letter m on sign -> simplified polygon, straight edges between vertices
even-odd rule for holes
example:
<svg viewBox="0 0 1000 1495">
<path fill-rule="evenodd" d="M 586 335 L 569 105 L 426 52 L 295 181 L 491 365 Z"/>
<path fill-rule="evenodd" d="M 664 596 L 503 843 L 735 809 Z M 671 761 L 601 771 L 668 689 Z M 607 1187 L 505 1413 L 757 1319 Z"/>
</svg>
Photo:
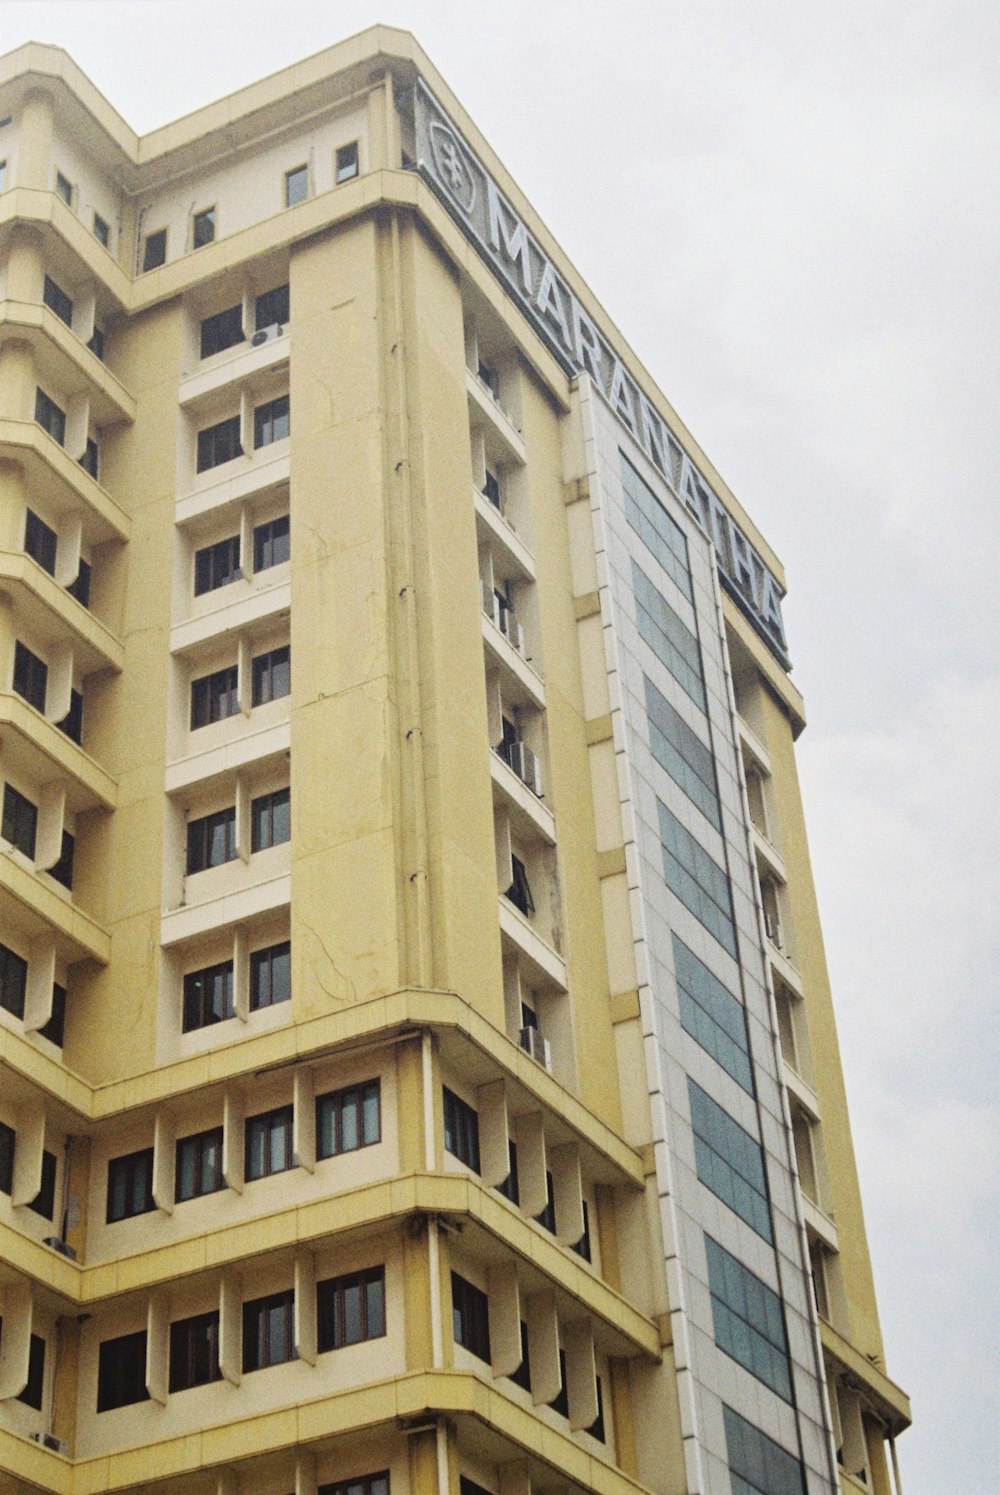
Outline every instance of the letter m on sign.
<svg viewBox="0 0 1000 1495">
<path fill-rule="evenodd" d="M 532 280 L 529 253 L 529 238 L 525 226 L 501 197 L 498 189 L 492 179 L 487 178 L 487 192 L 490 246 L 499 254 L 503 254 L 510 267 L 519 266 L 521 282 L 526 293 L 532 296 Z M 513 220 L 513 229 L 507 220 Z"/>
</svg>

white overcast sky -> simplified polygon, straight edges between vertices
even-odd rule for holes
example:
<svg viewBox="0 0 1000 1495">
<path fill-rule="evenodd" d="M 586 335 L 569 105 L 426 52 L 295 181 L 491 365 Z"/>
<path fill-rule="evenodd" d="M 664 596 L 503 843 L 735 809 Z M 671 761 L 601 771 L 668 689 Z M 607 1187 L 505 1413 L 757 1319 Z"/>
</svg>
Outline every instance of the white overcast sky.
<svg viewBox="0 0 1000 1495">
<path fill-rule="evenodd" d="M 913 1396 L 916 1423 L 899 1444 L 905 1495 L 977 1494 L 1000 1488 L 1000 1326 L 997 1257 L 1000 1216 L 1000 1087 L 998 1083 L 1000 610 L 998 603 L 998 188 L 1000 184 L 1000 7 L 995 0 L 617 0 L 512 0 L 489 4 L 440 0 L 238 0 L 5 0 L 0 5 L 0 47 L 34 38 L 63 45 L 135 129 L 145 131 L 380 20 L 411 29 L 787 565 L 789 643 L 811 719 L 799 753 L 890 1372 Z"/>
</svg>

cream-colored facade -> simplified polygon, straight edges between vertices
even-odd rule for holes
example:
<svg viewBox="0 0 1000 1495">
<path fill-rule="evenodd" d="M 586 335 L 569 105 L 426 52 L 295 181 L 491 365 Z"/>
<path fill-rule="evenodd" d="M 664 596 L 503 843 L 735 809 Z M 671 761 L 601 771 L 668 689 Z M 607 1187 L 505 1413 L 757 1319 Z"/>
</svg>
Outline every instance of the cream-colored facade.
<svg viewBox="0 0 1000 1495">
<path fill-rule="evenodd" d="M 29 44 L 0 62 L 0 1493 L 262 1495 L 582 1492 L 730 1495 L 893 1490 L 894 1436 L 908 1424 L 908 1401 L 886 1374 L 794 759 L 803 713 L 784 650 L 781 565 L 409 35 L 379 27 L 149 135 L 137 138 L 61 50 Z"/>
</svg>

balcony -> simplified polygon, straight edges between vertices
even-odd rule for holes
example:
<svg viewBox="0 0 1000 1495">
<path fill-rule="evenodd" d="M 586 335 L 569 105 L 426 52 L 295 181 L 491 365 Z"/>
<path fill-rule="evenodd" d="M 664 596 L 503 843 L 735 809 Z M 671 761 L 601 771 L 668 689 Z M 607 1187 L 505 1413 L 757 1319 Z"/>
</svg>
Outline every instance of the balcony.
<svg viewBox="0 0 1000 1495">
<path fill-rule="evenodd" d="M 501 463 L 511 462 L 523 465 L 526 461 L 526 454 L 522 435 L 510 414 L 503 408 L 497 395 L 489 385 L 476 374 L 466 368 L 466 384 L 470 421 L 473 427 L 485 425 L 489 434 L 489 444 L 499 451 Z"/>
<path fill-rule="evenodd" d="M 20 930 L 27 939 L 41 935 L 54 936 L 57 956 L 70 964 L 90 957 L 105 966 L 110 959 L 111 939 L 110 932 L 63 895 L 57 887 L 38 876 L 13 849 L 5 846 L 0 850 L 0 921 Z"/>
<path fill-rule="evenodd" d="M 17 614 L 23 620 L 39 643 L 55 647 L 70 641 L 73 651 L 74 661 L 83 677 L 101 669 L 120 673 L 124 665 L 124 646 L 98 619 L 25 552 L 0 552 L 0 592 L 13 600 Z"/>
<path fill-rule="evenodd" d="M 179 392 L 179 402 L 182 408 L 197 407 L 231 384 L 243 381 L 262 373 L 271 373 L 279 370 L 288 363 L 290 351 L 289 328 L 277 327 L 266 330 L 266 335 L 260 332 L 251 333 L 243 342 L 203 360 L 193 371 L 182 373 Z"/>
<path fill-rule="evenodd" d="M 482 537 L 487 538 L 491 545 L 496 546 L 502 558 L 504 570 L 517 579 L 533 582 L 536 578 L 534 557 L 525 540 L 514 527 L 509 517 L 509 505 L 498 506 L 478 488 L 473 485 L 473 495 L 478 528 Z"/>
<path fill-rule="evenodd" d="M 67 807 L 73 814 L 92 809 L 113 809 L 117 801 L 117 783 L 110 775 L 60 729 L 15 694 L 0 693 L 0 752 L 5 763 L 13 767 L 32 783 L 47 784 L 57 779 L 65 782 Z"/>
<path fill-rule="evenodd" d="M 482 583 L 482 632 L 490 666 L 500 667 L 512 677 L 526 698 L 538 709 L 545 709 L 544 685 L 539 675 L 525 656 L 525 642 L 523 630 L 512 608 L 504 604 L 493 588 Z"/>
<path fill-rule="evenodd" d="M 541 783 L 541 777 L 535 756 L 525 744 L 517 744 L 521 752 L 511 753 L 509 757 L 499 748 L 493 748 L 490 757 L 490 769 L 495 804 L 500 803 L 510 816 L 511 827 L 516 837 L 532 839 L 539 837 L 549 846 L 555 845 L 555 821 L 552 813 L 539 797 L 540 791 L 533 786 Z M 521 768 L 536 775 L 531 785 L 510 761 L 516 759 Z M 533 770 L 527 769 L 524 759 L 529 755 L 535 766 Z"/>
<path fill-rule="evenodd" d="M 46 432 L 35 421 L 0 420 L 0 446 L 5 456 L 23 465 L 27 491 L 34 489 L 45 494 L 47 505 L 54 513 L 86 511 L 85 527 L 95 545 L 111 540 L 127 541 L 130 533 L 131 520 L 104 488 Z"/>
<path fill-rule="evenodd" d="M 548 990 L 569 991 L 566 963 L 560 954 L 535 929 L 527 916 L 521 913 L 505 895 L 499 897 L 499 918 L 502 941 L 510 944 L 517 952 L 529 981 Z"/>
<path fill-rule="evenodd" d="M 91 417 L 96 426 L 101 427 L 135 421 L 136 400 L 88 346 L 46 304 L 9 301 L 0 302 L 0 334 L 5 339 L 16 338 L 32 346 L 35 372 L 39 383 L 46 387 L 55 387 L 67 399 L 83 393 L 89 397 Z"/>
</svg>

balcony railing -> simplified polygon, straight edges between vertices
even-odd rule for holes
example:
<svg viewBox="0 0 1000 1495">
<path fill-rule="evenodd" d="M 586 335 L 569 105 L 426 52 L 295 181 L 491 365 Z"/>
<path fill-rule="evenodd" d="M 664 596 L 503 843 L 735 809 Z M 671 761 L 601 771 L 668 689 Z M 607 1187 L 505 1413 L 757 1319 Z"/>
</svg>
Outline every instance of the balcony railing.
<svg viewBox="0 0 1000 1495">
<path fill-rule="evenodd" d="M 541 767 L 538 757 L 522 739 L 515 740 L 504 740 L 495 748 L 498 754 L 524 784 L 540 799 L 543 794 Z"/>
<path fill-rule="evenodd" d="M 487 582 L 482 581 L 482 609 L 518 653 L 524 657 L 524 645 L 523 632 L 512 607 L 505 597 L 499 593 Z"/>
</svg>

